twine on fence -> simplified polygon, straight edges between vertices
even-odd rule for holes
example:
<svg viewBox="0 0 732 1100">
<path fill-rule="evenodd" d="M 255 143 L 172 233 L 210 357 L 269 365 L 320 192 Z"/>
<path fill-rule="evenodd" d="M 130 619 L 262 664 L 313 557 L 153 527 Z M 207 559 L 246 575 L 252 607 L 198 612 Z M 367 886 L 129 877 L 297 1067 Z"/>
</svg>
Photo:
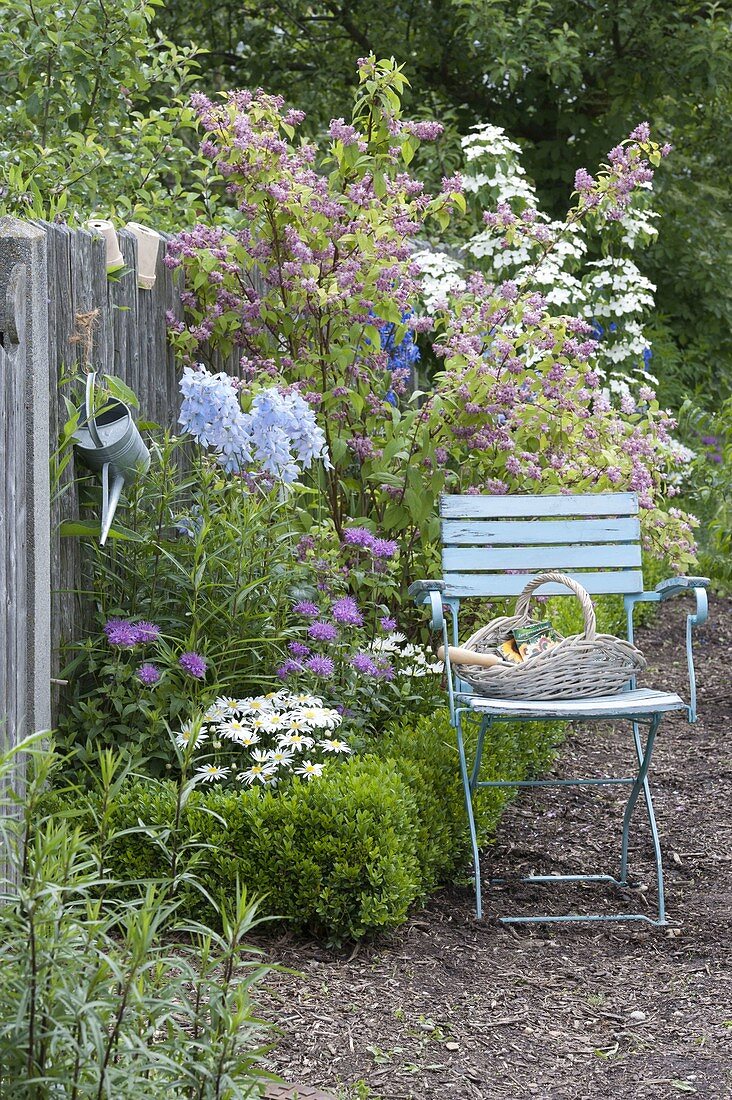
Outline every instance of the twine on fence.
<svg viewBox="0 0 732 1100">
<path fill-rule="evenodd" d="M 86 367 L 90 365 L 93 351 L 94 339 L 94 329 L 98 321 L 100 313 L 99 307 L 85 312 L 77 311 L 74 315 L 74 330 L 69 337 L 69 343 L 80 345 L 82 366 Z"/>
</svg>

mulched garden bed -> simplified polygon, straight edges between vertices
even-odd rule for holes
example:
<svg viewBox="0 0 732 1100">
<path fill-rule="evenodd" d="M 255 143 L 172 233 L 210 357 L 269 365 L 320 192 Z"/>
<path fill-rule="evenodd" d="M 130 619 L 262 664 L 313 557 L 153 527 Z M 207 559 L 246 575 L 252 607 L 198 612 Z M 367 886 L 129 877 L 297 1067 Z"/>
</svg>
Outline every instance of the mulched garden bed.
<svg viewBox="0 0 732 1100">
<path fill-rule="evenodd" d="M 692 1094 L 706 1099 L 732 1097 L 732 812 L 730 808 L 732 704 L 732 600 L 712 599 L 709 624 L 697 634 L 700 721 L 693 727 L 674 715 L 664 720 L 650 775 L 664 851 L 670 928 L 662 930 L 638 924 L 507 926 L 474 920 L 470 886 L 445 889 L 398 931 L 344 953 L 285 939 L 263 943 L 271 960 L 297 972 L 272 975 L 261 1013 L 278 1021 L 282 1033 L 271 1066 L 287 1080 L 324 1089 L 349 1100 L 549 1100 L 601 1097 L 642 1100 Z M 617 864 L 624 790 L 608 788 L 524 791 L 503 817 L 496 844 L 484 854 L 483 874 L 613 869 Z M 509 883 L 488 902 L 496 912 L 516 911 L 539 902 L 547 912 L 592 911 L 613 904 L 654 911 L 652 856 L 642 806 L 638 804 L 631 844 L 631 874 L 650 884 L 647 891 L 609 892 L 603 887 L 530 889 Z M 632 743 L 626 728 L 596 726 L 572 731 L 555 767 L 556 775 L 617 774 L 631 763 Z M 690 602 L 670 602 L 638 639 L 651 664 L 644 682 L 684 693 L 683 629 Z"/>
</svg>

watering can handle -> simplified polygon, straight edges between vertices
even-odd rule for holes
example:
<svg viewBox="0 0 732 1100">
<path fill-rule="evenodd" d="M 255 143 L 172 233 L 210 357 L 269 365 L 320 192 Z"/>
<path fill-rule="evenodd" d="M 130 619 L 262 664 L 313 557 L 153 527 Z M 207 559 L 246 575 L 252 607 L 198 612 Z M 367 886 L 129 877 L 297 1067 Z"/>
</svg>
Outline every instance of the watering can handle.
<svg viewBox="0 0 732 1100">
<path fill-rule="evenodd" d="M 87 423 L 88 428 L 95 446 L 101 448 L 103 444 L 98 432 L 94 411 L 94 406 L 93 401 L 96 372 L 92 371 L 87 374 L 85 394 L 85 404 Z"/>
</svg>

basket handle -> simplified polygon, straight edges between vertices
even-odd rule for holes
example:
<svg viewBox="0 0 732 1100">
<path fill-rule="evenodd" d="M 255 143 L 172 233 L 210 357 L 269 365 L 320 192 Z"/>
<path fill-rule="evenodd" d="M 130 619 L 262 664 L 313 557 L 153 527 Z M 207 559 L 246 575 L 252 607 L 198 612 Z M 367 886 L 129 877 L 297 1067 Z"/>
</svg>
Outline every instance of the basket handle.
<svg viewBox="0 0 732 1100">
<path fill-rule="evenodd" d="M 591 642 L 595 640 L 596 628 L 596 617 L 594 608 L 591 598 L 586 590 L 572 578 L 560 572 L 546 572 L 533 577 L 527 584 L 517 599 L 515 610 L 516 616 L 528 617 L 528 609 L 531 597 L 536 589 L 547 583 L 555 583 L 563 585 L 573 591 L 580 601 L 584 617 L 584 637 Z"/>
</svg>

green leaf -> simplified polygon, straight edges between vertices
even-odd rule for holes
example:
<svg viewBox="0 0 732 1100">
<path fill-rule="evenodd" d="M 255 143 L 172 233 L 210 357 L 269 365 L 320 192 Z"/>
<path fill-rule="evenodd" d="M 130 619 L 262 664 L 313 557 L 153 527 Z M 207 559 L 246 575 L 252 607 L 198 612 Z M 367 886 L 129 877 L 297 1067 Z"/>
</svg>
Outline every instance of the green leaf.
<svg viewBox="0 0 732 1100">
<path fill-rule="evenodd" d="M 139 402 L 137 397 L 133 390 L 128 387 L 118 376 L 107 374 L 104 379 L 107 388 L 112 396 L 126 404 L 139 409 Z"/>
</svg>

